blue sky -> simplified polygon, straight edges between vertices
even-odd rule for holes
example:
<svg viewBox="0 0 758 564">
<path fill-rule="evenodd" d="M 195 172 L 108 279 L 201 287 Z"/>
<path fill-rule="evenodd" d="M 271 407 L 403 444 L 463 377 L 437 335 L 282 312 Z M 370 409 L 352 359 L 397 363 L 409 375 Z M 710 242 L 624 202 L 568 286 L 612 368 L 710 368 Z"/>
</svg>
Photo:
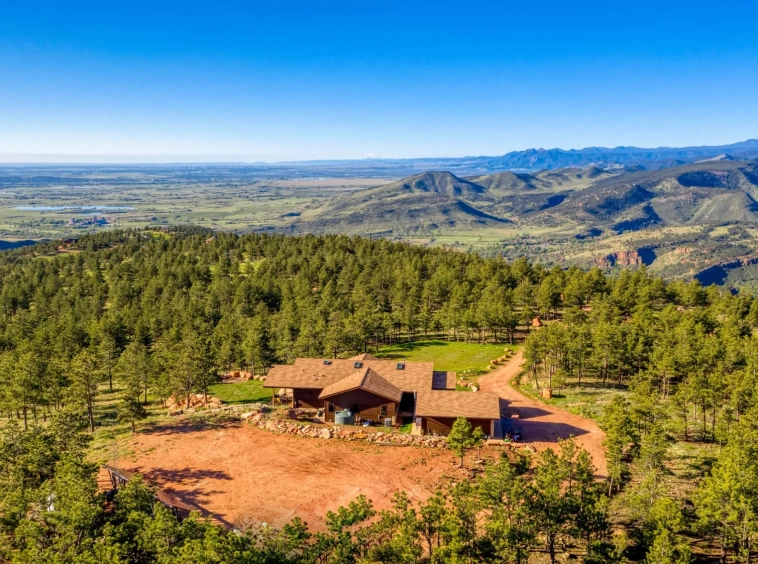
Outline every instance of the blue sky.
<svg viewBox="0 0 758 564">
<path fill-rule="evenodd" d="M 535 2 L 287 1 L 266 2 L 66 1 L 9 0 L 0 3 L 0 160 L 166 161 L 197 160 L 272 161 L 298 159 L 494 155 L 530 147 L 641 146 L 723 144 L 758 136 L 758 2 L 668 2 L 664 1 Z"/>
</svg>

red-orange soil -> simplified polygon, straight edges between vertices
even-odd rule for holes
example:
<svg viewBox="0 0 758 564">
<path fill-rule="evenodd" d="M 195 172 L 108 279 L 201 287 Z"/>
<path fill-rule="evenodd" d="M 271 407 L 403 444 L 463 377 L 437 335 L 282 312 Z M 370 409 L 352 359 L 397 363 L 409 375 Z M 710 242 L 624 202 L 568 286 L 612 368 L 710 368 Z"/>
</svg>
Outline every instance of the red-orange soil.
<svg viewBox="0 0 758 564">
<path fill-rule="evenodd" d="M 505 365 L 479 378 L 480 389 L 500 396 L 506 412 L 518 414 L 520 420 L 511 422 L 514 427 L 520 428 L 523 432 L 524 442 L 533 446 L 539 451 L 549 447 L 556 449 L 558 440 L 574 436 L 577 446 L 587 450 L 593 460 L 598 477 L 605 477 L 607 473 L 607 464 L 602 444 L 605 435 L 596 422 L 555 407 L 533 400 L 512 387 L 509 381 L 520 372 L 524 356 L 519 352 Z"/>
<path fill-rule="evenodd" d="M 244 424 L 230 424 L 221 428 L 198 430 L 178 421 L 135 436 L 132 445 L 136 460 L 120 462 L 121 467 L 144 474 L 152 482 L 176 494 L 185 502 L 199 506 L 231 525 L 238 524 L 250 519 L 264 521 L 279 527 L 298 515 L 316 529 L 323 529 L 325 513 L 348 504 L 361 494 L 369 498 L 377 509 L 389 508 L 393 494 L 399 490 L 406 491 L 412 500 L 423 501 L 449 478 L 459 475 L 453 454 L 445 450 L 382 446 L 331 439 L 318 439 L 276 434 Z"/>
</svg>

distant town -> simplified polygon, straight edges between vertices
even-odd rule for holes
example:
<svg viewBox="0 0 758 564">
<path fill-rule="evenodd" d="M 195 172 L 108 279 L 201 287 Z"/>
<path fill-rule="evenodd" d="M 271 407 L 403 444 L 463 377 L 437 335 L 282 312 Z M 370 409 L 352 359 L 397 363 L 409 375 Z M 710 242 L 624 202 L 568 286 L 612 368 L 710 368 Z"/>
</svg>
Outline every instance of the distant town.
<svg viewBox="0 0 758 564">
<path fill-rule="evenodd" d="M 113 218 L 108 217 L 99 215 L 94 215 L 89 217 L 82 219 L 74 217 L 69 217 L 68 225 L 81 228 L 85 227 L 101 225 L 107 225 L 113 222 Z"/>
</svg>

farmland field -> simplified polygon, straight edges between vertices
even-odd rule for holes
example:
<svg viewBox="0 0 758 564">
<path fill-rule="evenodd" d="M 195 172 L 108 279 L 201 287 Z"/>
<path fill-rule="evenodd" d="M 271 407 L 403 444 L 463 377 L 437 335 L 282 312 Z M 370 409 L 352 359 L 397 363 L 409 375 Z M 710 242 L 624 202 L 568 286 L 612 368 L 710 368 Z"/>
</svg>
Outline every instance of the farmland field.
<svg viewBox="0 0 758 564">
<path fill-rule="evenodd" d="M 78 237 L 85 233 L 104 229 L 186 224 L 229 230 L 245 230 L 286 225 L 299 211 L 323 199 L 347 192 L 384 184 L 386 179 L 359 178 L 281 179 L 250 178 L 239 171 L 228 178 L 222 169 L 216 169 L 207 175 L 187 168 L 171 171 L 141 167 L 125 172 L 102 171 L 98 168 L 82 171 L 47 167 L 43 170 L 0 168 L 0 239 L 6 240 Z M 107 223 L 100 225 L 87 224 L 86 220 L 95 215 L 105 218 Z"/>
</svg>

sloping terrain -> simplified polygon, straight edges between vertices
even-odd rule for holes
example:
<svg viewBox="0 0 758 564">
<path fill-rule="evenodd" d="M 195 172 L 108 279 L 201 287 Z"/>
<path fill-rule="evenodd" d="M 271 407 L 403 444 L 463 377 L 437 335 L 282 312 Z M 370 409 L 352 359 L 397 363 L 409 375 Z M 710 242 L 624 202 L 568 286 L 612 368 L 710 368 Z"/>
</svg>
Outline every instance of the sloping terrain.
<svg viewBox="0 0 758 564">
<path fill-rule="evenodd" d="M 455 230 L 480 228 L 508 223 L 506 218 L 493 215 L 476 207 L 478 202 L 487 200 L 487 189 L 479 184 L 458 177 L 448 172 L 427 172 L 379 187 L 359 191 L 336 198 L 322 206 L 304 213 L 300 221 L 293 223 L 292 227 L 294 231 L 348 233 L 367 235 L 419 235 L 437 232 L 442 229 Z"/>
<path fill-rule="evenodd" d="M 758 162 L 719 158 L 657 170 L 647 170 L 636 167 L 605 169 L 597 166 L 542 171 L 534 174 L 507 172 L 462 178 L 448 172 L 428 172 L 378 187 L 345 194 L 319 206 L 309 207 L 290 226 L 290 232 L 347 233 L 444 243 L 462 248 L 501 253 L 511 258 L 527 256 L 544 262 L 610 268 L 626 264 L 649 264 L 651 268 L 671 277 L 692 277 L 720 263 L 725 269 L 742 268 L 740 260 L 751 257 L 758 244 Z M 726 275 L 719 275 L 721 280 L 735 279 Z"/>
<path fill-rule="evenodd" d="M 729 160 L 718 160 L 680 166 L 660 171 L 605 169 L 593 166 L 582 169 L 565 169 L 532 174 L 507 172 L 461 179 L 450 172 L 427 172 L 385 185 L 347 194 L 306 212 L 292 228 L 302 231 L 347 231 L 362 234 L 385 232 L 395 235 L 496 226 L 508 221 L 515 221 L 522 225 L 590 224 L 619 232 L 639 229 L 652 224 L 661 226 L 719 222 L 754 222 L 758 220 L 754 196 L 758 194 L 758 175 L 755 163 Z"/>
<path fill-rule="evenodd" d="M 519 416 L 517 420 L 510 420 L 509 424 L 522 430 L 525 441 L 539 451 L 548 448 L 555 448 L 555 444 L 562 440 L 574 437 L 577 444 L 591 455 L 598 477 L 607 477 L 607 462 L 603 445 L 605 434 L 595 421 L 531 399 L 513 387 L 511 382 L 523 368 L 523 351 L 519 351 L 508 363 L 481 377 L 478 381 L 482 391 L 493 393 L 499 397 L 504 410 L 510 414 Z"/>
</svg>

